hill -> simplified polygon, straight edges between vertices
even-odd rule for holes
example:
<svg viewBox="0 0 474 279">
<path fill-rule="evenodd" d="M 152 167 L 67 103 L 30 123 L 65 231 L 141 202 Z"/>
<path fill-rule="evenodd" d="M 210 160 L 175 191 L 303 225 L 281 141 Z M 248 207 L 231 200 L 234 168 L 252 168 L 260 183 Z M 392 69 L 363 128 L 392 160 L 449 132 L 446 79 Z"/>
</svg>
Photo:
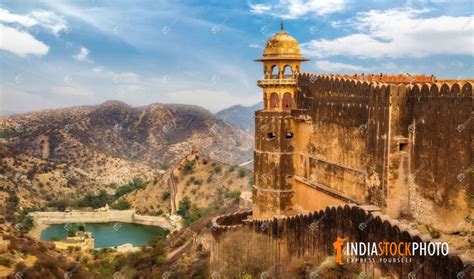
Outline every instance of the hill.
<svg viewBox="0 0 474 279">
<path fill-rule="evenodd" d="M 252 155 L 253 137 L 247 132 L 229 125 L 205 109 L 196 106 L 155 104 L 139 107 L 132 107 L 119 101 L 109 101 L 97 106 L 84 106 L 40 111 L 10 116 L 0 117 L 0 162 L 1 200 L 13 199 L 19 208 L 39 208 L 64 199 L 80 200 L 86 193 L 95 194 L 104 191 L 113 196 L 119 186 L 135 181 L 141 181 L 132 185 L 137 185 L 157 179 L 161 168 L 165 168 L 175 159 L 189 153 L 194 147 L 209 158 L 218 158 L 226 163 L 234 164 L 248 160 Z"/>
<path fill-rule="evenodd" d="M 244 129 L 252 134 L 254 133 L 254 125 L 255 127 L 254 119 L 254 115 L 255 111 L 263 108 L 263 103 L 261 102 L 252 106 L 248 106 L 236 105 L 220 111 L 215 114 L 227 122 L 237 127 Z"/>
</svg>

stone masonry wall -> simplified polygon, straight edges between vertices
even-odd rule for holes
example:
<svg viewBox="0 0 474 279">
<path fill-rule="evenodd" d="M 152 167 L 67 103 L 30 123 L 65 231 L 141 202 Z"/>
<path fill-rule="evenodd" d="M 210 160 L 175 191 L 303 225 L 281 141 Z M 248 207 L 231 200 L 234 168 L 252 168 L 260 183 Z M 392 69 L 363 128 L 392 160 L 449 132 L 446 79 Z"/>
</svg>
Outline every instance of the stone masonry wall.
<svg viewBox="0 0 474 279">
<path fill-rule="evenodd" d="M 337 236 L 345 238 L 349 241 L 374 242 L 385 241 L 402 242 L 430 242 L 431 238 L 400 224 L 395 220 L 383 215 L 373 206 L 358 206 L 352 204 L 328 207 L 322 210 L 290 217 L 281 217 L 268 220 L 246 220 L 253 212 L 247 211 L 218 217 L 213 220 L 212 229 L 214 240 L 211 250 L 211 265 L 216 266 L 226 266 L 220 260 L 222 253 L 229 252 L 219 248 L 219 243 L 231 232 L 238 231 L 247 233 L 246 238 L 252 248 L 256 245 L 265 245 L 264 250 L 268 251 L 266 261 L 271 262 L 274 268 L 272 273 L 281 278 L 286 278 L 282 272 L 284 265 L 294 258 L 303 258 L 308 256 L 321 260 L 334 254 L 333 244 Z M 377 274 L 394 278 L 407 278 L 411 272 L 415 272 L 416 278 L 470 278 L 472 259 L 461 259 L 454 249 L 450 249 L 448 256 L 413 256 L 411 263 L 363 263 L 363 270 L 370 278 Z M 267 236 L 268 241 L 257 243 L 251 243 L 255 234 Z M 253 253 L 251 248 L 248 253 Z"/>
<path fill-rule="evenodd" d="M 412 216 L 419 221 L 449 231 L 454 231 L 460 226 L 465 228 L 466 218 L 471 215 L 470 197 L 473 192 L 474 183 L 473 170 L 474 124 L 472 84 L 466 81 L 446 83 L 400 84 L 369 82 L 348 77 L 302 74 L 298 77 L 297 108 L 292 110 L 293 124 L 288 126 L 294 131 L 293 155 L 294 171 L 293 189 L 296 193 L 293 202 L 307 210 L 321 209 L 330 204 L 340 204 L 348 202 L 377 205 L 391 217 L 396 218 L 402 215 Z"/>
</svg>

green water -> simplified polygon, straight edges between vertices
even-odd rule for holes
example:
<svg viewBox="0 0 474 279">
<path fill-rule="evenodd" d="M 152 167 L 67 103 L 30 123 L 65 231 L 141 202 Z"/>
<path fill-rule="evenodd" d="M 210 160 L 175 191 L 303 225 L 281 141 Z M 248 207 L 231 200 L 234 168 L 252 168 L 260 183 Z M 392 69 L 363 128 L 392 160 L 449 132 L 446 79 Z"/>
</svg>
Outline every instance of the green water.
<svg viewBox="0 0 474 279">
<path fill-rule="evenodd" d="M 147 245 L 149 241 L 160 235 L 163 236 L 167 233 L 167 230 L 160 227 L 128 223 L 113 222 L 111 223 L 86 223 L 86 231 L 91 232 L 95 240 L 95 248 L 113 247 L 127 243 L 131 243 L 135 247 L 143 245 Z M 41 232 L 40 240 L 61 240 L 67 237 L 68 230 L 67 232 L 68 225 L 64 224 L 56 224 L 51 225 Z"/>
</svg>

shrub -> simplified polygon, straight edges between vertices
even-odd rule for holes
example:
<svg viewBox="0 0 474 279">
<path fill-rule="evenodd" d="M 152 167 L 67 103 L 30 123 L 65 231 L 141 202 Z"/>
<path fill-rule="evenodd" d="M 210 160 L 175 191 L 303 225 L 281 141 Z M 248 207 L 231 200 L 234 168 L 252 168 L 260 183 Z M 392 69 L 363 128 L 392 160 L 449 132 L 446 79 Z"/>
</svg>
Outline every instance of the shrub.
<svg viewBox="0 0 474 279">
<path fill-rule="evenodd" d="M 240 169 L 238 173 L 239 177 L 242 178 L 246 176 L 246 174 L 245 170 L 241 169 Z"/>
<path fill-rule="evenodd" d="M 162 194 L 162 200 L 164 201 L 168 199 L 169 199 L 170 195 L 170 192 L 168 191 L 164 191 Z"/>
<path fill-rule="evenodd" d="M 237 190 L 238 191 L 231 191 L 226 193 L 225 196 L 226 198 L 239 199 L 241 192 Z"/>
<path fill-rule="evenodd" d="M 435 239 L 440 238 L 441 234 L 440 231 L 435 228 L 433 228 L 433 227 L 429 225 L 425 225 L 425 226 L 429 233 L 431 237 Z"/>
<path fill-rule="evenodd" d="M 181 215 L 182 217 L 186 216 L 188 212 L 191 207 L 191 202 L 189 198 L 190 197 L 185 196 L 184 197 L 179 203 L 179 208 L 177 212 L 177 214 Z"/>
<path fill-rule="evenodd" d="M 188 161 L 186 162 L 181 170 L 182 175 L 186 175 L 190 174 L 194 172 L 194 168 L 195 162 L 193 159 L 192 161 Z"/>
<path fill-rule="evenodd" d="M 16 218 L 15 217 L 14 224 L 15 224 L 14 227 L 18 229 L 22 234 L 26 234 L 27 233 L 33 228 L 34 224 L 33 218 L 25 213 L 23 213 Z"/>
<path fill-rule="evenodd" d="M 113 208 L 111 209 L 122 210 L 126 210 L 131 208 L 131 206 L 129 202 L 128 201 L 123 199 L 116 203 L 111 206 Z"/>
<path fill-rule="evenodd" d="M 1 255 L 0 258 L 0 265 L 3 266 L 10 268 L 13 262 L 12 259 L 5 254 L 6 255 Z"/>
<path fill-rule="evenodd" d="M 214 172 L 217 174 L 221 173 L 222 169 L 222 167 L 218 165 L 214 167 Z"/>
</svg>

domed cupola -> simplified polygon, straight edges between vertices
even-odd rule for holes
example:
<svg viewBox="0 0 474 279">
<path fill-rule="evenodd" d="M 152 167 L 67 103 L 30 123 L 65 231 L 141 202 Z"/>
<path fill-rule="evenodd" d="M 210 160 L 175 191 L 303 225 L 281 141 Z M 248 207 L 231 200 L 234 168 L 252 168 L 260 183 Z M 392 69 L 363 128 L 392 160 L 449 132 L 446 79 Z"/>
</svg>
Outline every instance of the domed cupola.
<svg viewBox="0 0 474 279">
<path fill-rule="evenodd" d="M 300 64 L 308 59 L 301 56 L 301 52 L 297 40 L 288 34 L 284 29 L 282 23 L 279 31 L 267 41 L 262 58 L 255 60 L 263 63 L 263 79 L 257 80 L 257 85 L 263 89 L 264 110 L 275 111 L 289 111 L 295 107 L 296 83 L 296 79 L 300 72 Z"/>
<path fill-rule="evenodd" d="M 269 39 L 267 40 L 265 48 L 263 53 L 263 57 L 257 60 L 258 61 L 285 59 L 303 61 L 307 61 L 307 59 L 301 56 L 301 52 L 298 41 L 294 38 L 288 34 L 288 32 L 284 30 L 282 22 L 280 29 L 282 29 Z"/>
</svg>

